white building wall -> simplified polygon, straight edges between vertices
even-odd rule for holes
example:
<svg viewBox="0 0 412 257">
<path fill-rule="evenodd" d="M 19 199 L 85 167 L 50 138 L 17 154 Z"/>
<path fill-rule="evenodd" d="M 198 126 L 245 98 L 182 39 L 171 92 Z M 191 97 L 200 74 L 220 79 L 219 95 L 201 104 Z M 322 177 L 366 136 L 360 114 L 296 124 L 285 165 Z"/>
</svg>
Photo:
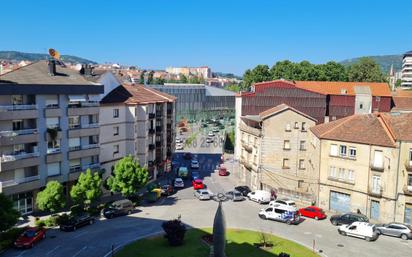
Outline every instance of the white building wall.
<svg viewBox="0 0 412 257">
<path fill-rule="evenodd" d="M 240 158 L 241 150 L 240 123 L 240 118 L 242 114 L 241 112 L 242 110 L 242 97 L 235 97 L 235 144 L 234 159 L 239 160 Z"/>
</svg>

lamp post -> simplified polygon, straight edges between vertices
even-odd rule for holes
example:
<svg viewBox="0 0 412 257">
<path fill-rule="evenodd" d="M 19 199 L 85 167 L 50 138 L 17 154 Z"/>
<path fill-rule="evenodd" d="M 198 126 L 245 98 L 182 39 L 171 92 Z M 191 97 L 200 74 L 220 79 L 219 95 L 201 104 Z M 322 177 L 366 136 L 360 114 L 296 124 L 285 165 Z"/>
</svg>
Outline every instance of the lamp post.
<svg viewBox="0 0 412 257">
<path fill-rule="evenodd" d="M 214 219 L 213 228 L 213 251 L 211 251 L 210 257 L 226 257 L 225 252 L 225 223 L 223 211 L 222 206 L 222 202 L 226 200 L 226 196 L 222 193 L 220 193 L 213 199 L 219 202 Z"/>
</svg>

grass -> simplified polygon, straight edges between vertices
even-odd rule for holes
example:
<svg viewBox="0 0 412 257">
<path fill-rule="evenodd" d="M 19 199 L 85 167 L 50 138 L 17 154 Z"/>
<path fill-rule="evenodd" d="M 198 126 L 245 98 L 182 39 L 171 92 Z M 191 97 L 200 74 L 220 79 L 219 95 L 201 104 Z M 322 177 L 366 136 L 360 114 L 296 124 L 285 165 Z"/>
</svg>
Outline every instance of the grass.
<svg viewBox="0 0 412 257">
<path fill-rule="evenodd" d="M 309 249 L 296 243 L 273 235 L 268 235 L 268 240 L 274 244 L 273 248 L 265 250 L 257 248 L 252 244 L 260 242 L 260 233 L 255 231 L 228 229 L 226 232 L 226 253 L 227 257 L 275 257 L 282 252 L 288 253 L 292 257 L 320 257 Z M 156 237 L 139 240 L 127 246 L 114 256 L 118 257 L 127 257 L 131 256 L 136 257 L 180 257 L 184 256 L 193 257 L 204 257 L 209 255 L 209 248 L 200 241 L 201 236 L 211 232 L 210 228 L 206 229 L 191 229 L 186 232 L 184 245 L 179 247 L 173 247 L 169 246 L 167 240 L 162 237 Z"/>
</svg>

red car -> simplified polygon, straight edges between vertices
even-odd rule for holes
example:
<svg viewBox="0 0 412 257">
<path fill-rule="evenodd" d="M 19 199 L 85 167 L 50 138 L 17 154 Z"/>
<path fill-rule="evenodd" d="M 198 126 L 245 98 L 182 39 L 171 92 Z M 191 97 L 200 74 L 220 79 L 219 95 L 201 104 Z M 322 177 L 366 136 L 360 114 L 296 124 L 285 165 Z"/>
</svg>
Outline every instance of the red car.
<svg viewBox="0 0 412 257">
<path fill-rule="evenodd" d="M 38 242 L 46 237 L 46 230 L 43 228 L 27 228 L 17 239 L 14 243 L 15 247 L 22 248 L 30 248 L 34 246 L 34 244 Z"/>
<path fill-rule="evenodd" d="M 316 219 L 317 220 L 321 219 L 325 219 L 327 216 L 321 208 L 314 206 L 310 206 L 303 208 L 299 209 L 300 216 L 301 215 L 307 217 Z"/>
<path fill-rule="evenodd" d="M 204 187 L 203 181 L 200 179 L 196 179 L 192 181 L 192 183 L 194 190 L 203 189 Z"/>
<path fill-rule="evenodd" d="M 219 172 L 219 176 L 228 176 L 229 174 L 229 173 L 225 167 L 221 166 L 220 165 Z"/>
</svg>

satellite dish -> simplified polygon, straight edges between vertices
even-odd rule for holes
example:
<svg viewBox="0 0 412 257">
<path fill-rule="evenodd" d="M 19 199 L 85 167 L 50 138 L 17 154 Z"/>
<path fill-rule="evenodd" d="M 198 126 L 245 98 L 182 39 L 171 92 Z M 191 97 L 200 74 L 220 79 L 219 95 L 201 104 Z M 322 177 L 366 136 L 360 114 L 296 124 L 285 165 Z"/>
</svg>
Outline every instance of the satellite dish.
<svg viewBox="0 0 412 257">
<path fill-rule="evenodd" d="M 58 60 L 60 59 L 60 53 L 56 50 L 52 48 L 51 47 L 48 51 L 50 56 L 55 59 Z"/>
<path fill-rule="evenodd" d="M 80 71 L 82 67 L 82 65 L 80 64 L 76 64 L 75 69 L 78 71 Z"/>
</svg>

